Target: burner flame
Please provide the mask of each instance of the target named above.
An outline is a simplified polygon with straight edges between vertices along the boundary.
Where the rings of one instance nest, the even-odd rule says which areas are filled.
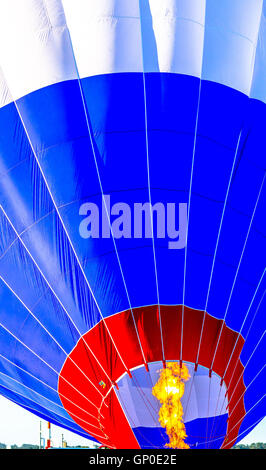
[[[187,436],[185,426],[183,420],[183,408],[181,400],[185,390],[185,383],[190,377],[189,370],[185,364],[180,365],[176,362],[168,362],[165,369],[160,370],[160,376],[152,391],[153,395],[159,400],[162,405],[159,411],[159,421],[162,427],[166,428],[166,432],[169,438],[169,443],[166,444],[166,447],[177,449],[188,449],[189,445],[184,442]]]

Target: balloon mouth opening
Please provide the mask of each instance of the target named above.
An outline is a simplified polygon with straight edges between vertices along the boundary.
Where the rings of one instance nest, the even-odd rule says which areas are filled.
[[[151,306],[134,308],[134,315],[140,336],[143,355],[138,348],[131,311],[127,310],[106,318],[104,322],[100,322],[83,336],[84,341],[79,341],[67,359],[61,371],[58,386],[60,397],[64,407],[75,421],[88,433],[104,444],[111,445],[116,448],[154,448],[164,447],[169,441],[169,437],[158,419],[161,403],[151,392],[159,378],[160,371],[171,362],[186,365],[191,377],[186,383],[181,402],[183,409],[183,419],[187,436],[185,442],[191,447],[231,448],[236,440],[245,412],[243,399],[245,390],[243,379],[244,368],[239,358],[245,340],[217,319],[202,311],[176,305],[160,305],[162,332],[169,340],[164,342],[166,360],[162,361],[161,340],[158,318],[158,305]],[[217,333],[222,327],[222,339],[213,362],[212,348],[217,342]],[[180,328],[183,319],[183,358],[180,362]],[[95,417],[95,410],[99,406],[101,414]],[[199,351],[200,331],[203,331],[201,341],[202,346]],[[84,376],[83,370],[91,380],[91,384]],[[76,363],[82,366],[82,370],[77,370]],[[103,338],[107,347],[102,348]],[[233,347],[238,339],[238,348]],[[228,360],[231,356],[232,359],[228,368]],[[117,434],[117,425],[121,431]],[[74,403],[80,404],[78,409]]]
[[[165,366],[159,361],[148,363],[148,371],[144,364],[131,370],[132,379],[126,373],[117,381],[118,387],[115,392],[132,429],[156,429],[163,434],[163,448],[186,449],[195,447],[194,438],[190,431],[196,420],[206,420],[206,425],[211,427],[211,422],[223,416],[227,419],[227,411],[228,403],[226,386],[217,373],[213,372],[210,378],[209,369],[199,364],[197,368],[191,363],[183,361],[174,360],[165,362]],[[198,437],[209,446],[205,434]]]

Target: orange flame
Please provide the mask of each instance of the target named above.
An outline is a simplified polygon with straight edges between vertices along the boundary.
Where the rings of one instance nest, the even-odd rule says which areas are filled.
[[[183,409],[181,399],[185,390],[185,386],[184,382],[190,378],[189,370],[185,364],[180,365],[175,362],[170,362],[166,364],[166,368],[161,370],[160,376],[152,391],[153,395],[159,400],[162,405],[159,411],[159,421],[162,426],[166,428],[167,435],[169,436],[170,442],[166,444],[166,447],[177,449],[187,449],[190,447],[184,441],[187,436],[185,426],[183,420]]]

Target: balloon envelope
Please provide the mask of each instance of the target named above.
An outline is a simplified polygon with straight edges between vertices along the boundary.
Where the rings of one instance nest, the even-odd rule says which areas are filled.
[[[100,0],[96,2],[80,0],[8,0],[0,6],[0,305],[0,392],[7,398],[49,421],[113,448],[164,448],[168,438],[158,419],[159,403],[151,392],[166,361],[185,363],[191,373],[182,400],[188,445],[192,448],[228,448],[243,438],[265,415],[265,350],[265,231],[266,19],[266,2],[259,0]]]

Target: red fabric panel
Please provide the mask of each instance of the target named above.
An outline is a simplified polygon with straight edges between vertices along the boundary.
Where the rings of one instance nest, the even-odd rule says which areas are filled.
[[[108,430],[108,435],[110,436],[110,440],[115,443],[116,448],[121,449],[140,449],[139,445],[122,409],[114,389],[108,394],[106,401],[107,407],[103,409],[105,419],[104,420],[105,425]]]
[[[63,366],[59,380],[59,392],[63,405],[76,422],[90,434],[100,434],[99,441],[106,445],[119,448],[136,448],[138,444],[116,396],[114,390],[110,390],[112,383],[117,381],[127,370],[144,364],[144,357],[146,362],[162,361],[163,357],[158,305],[138,308],[133,310],[137,333],[134,324],[131,311],[122,312],[106,319],[84,335],[85,342],[81,339],[73,350]],[[229,415],[227,434],[223,447],[232,446],[228,442],[236,439],[237,433],[245,414],[243,396],[245,389],[243,381],[243,366],[239,359],[244,342],[243,338],[227,327],[222,320],[218,320],[204,312],[180,306],[160,306],[162,333],[166,360],[180,360],[182,320],[183,325],[182,360],[195,363],[197,356],[201,331],[202,335],[198,361],[200,365],[210,368],[213,361],[212,371],[223,377],[227,389],[233,373],[232,382],[228,391]],[[93,384],[89,382],[73,363],[71,359],[75,361]],[[64,381],[63,376],[74,385],[76,391]],[[232,360],[227,370],[227,364],[232,353]],[[241,398],[234,411],[232,411],[240,396]],[[232,393],[238,381],[236,391]],[[86,396],[95,406],[89,403]],[[91,426],[98,426],[98,430]],[[83,407],[85,411],[78,409]],[[218,339],[219,343],[216,351]]]

